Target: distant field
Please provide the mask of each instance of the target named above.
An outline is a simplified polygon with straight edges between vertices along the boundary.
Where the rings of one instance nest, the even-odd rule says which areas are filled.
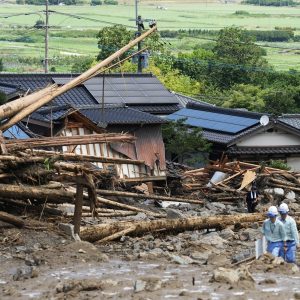
[[[197,29],[217,30],[229,26],[240,26],[246,29],[271,30],[277,27],[291,27],[295,29],[295,33],[300,35],[300,7],[269,7],[247,6],[239,4],[230,4],[212,3],[204,1],[141,1],[139,5],[139,13],[145,18],[156,19],[160,30]],[[71,54],[95,56],[97,52],[97,40],[94,36],[82,37],[63,37],[51,36],[51,31],[66,33],[71,30],[77,30],[84,31],[92,29],[96,32],[102,27],[112,23],[118,23],[130,26],[134,26],[135,11],[131,1],[124,0],[128,5],[90,7],[88,6],[50,6],[51,10],[94,19],[90,20],[77,19],[66,15],[50,14],[50,25],[55,27],[50,28],[50,55],[53,59],[58,56],[67,56]],[[41,31],[32,27],[38,19],[44,19],[43,6],[30,6],[7,4],[1,3],[0,8],[0,57],[9,58],[10,62],[9,68],[13,69],[18,68],[17,56],[29,57],[43,57],[43,39]],[[291,68],[300,70],[300,47],[294,43],[277,43],[275,46],[299,49],[290,51],[268,48],[268,59],[277,69],[284,70]],[[175,52],[190,50],[198,44],[207,43],[207,41],[191,39],[183,40],[169,40],[173,44],[169,47]],[[14,37],[10,39],[18,29],[26,27],[26,35],[36,37],[32,43],[16,42]],[[248,15],[238,15],[234,13],[239,10],[247,11]],[[70,66],[58,64],[57,69],[66,69]],[[34,14],[13,16],[13,14],[35,13]]]

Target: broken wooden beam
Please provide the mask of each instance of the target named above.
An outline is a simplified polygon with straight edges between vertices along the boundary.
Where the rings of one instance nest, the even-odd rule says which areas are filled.
[[[32,152],[33,154],[45,157],[50,157],[53,161],[60,160],[83,162],[99,162],[103,163],[122,164],[133,164],[138,165],[143,164],[146,162],[140,160],[124,159],[126,158],[109,157],[99,156],[85,155],[73,153],[63,153],[54,151],[34,150],[27,150],[27,154]]]
[[[145,177],[141,177],[129,178],[119,180],[122,181],[126,183],[135,183],[144,182],[157,181],[161,181],[166,180],[166,176],[146,176]]]
[[[118,222],[107,224],[103,224],[82,228],[80,235],[81,239],[92,242],[98,241],[114,234],[135,226],[135,230],[129,234],[139,235],[163,229],[166,232],[180,232],[188,230],[196,230],[212,228],[216,228],[223,226],[233,225],[237,223],[250,222],[257,222],[265,219],[265,214],[240,214],[238,215],[228,215],[204,217],[195,217],[175,219],[163,219],[148,221],[122,222]]]
[[[101,195],[110,196],[128,197],[142,199],[149,199],[165,201],[180,202],[182,202],[194,204],[203,204],[203,201],[190,199],[185,198],[171,197],[155,195],[149,195],[133,193],[129,192],[125,192],[108,190],[103,190],[97,189],[97,193]]]
[[[25,226],[25,222],[21,219],[15,216],[5,212],[1,211],[0,212],[0,220],[10,224],[16,225],[14,226],[21,228]]]

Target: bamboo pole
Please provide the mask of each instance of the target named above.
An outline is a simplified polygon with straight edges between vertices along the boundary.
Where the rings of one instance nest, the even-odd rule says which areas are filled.
[[[239,215],[225,215],[221,216],[199,217],[195,217],[175,219],[163,219],[148,221],[122,222],[116,222],[108,224],[103,224],[82,228],[80,234],[82,240],[93,242],[103,239],[114,234],[135,226],[135,230],[130,233],[136,235],[141,235],[146,233],[164,229],[165,232],[174,231],[180,232],[188,230],[195,230],[213,228],[224,226],[233,225],[237,223],[264,221],[265,215],[263,214],[241,214]]]
[[[119,57],[131,48],[143,40],[157,30],[157,26],[155,26],[149,30],[129,43],[113,54],[95,66],[91,68],[79,76],[62,86],[58,87],[48,95],[42,98],[26,107],[14,116],[0,126],[0,130],[5,130],[9,128],[23,119],[38,109],[52,100],[56,97],[71,89],[80,84],[81,84],[92,77],[103,68]],[[27,99],[22,100],[27,104]]]

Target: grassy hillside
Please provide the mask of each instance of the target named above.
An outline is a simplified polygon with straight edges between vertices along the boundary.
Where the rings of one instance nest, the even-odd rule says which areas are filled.
[[[276,27],[284,28],[289,27],[293,28],[295,33],[300,35],[300,7],[267,7],[249,6],[238,4],[226,4],[195,1],[150,1],[142,0],[139,5],[139,12],[145,18],[156,19],[160,30],[199,29],[218,30],[225,27],[234,25],[253,30],[272,30]],[[95,56],[97,52],[97,41],[95,37],[99,29],[112,23],[118,23],[133,27],[135,12],[133,2],[129,0],[118,6],[110,6],[104,5],[96,7],[87,6],[51,6],[50,9],[59,12],[81,16],[83,19],[73,18],[68,15],[50,14],[50,51],[51,63],[60,71],[70,71],[72,61],[78,56]],[[28,61],[31,61],[30,69],[42,70],[41,61],[44,52],[43,37],[43,30],[32,27],[37,20],[44,19],[43,6],[12,5],[3,2],[0,6],[0,57],[3,57],[7,70],[28,70]],[[288,49],[267,48],[268,59],[277,69],[286,70],[293,68],[300,70],[299,53],[300,45],[296,43],[278,43],[274,46]],[[185,38],[183,39],[169,39],[170,44],[169,48],[174,52],[191,50],[198,45],[208,42],[206,40]],[[163,8],[155,4],[164,2]],[[236,14],[236,10],[246,12],[241,14]],[[296,48],[296,50],[289,50],[289,48]],[[272,42],[267,45],[272,46]],[[25,13],[34,13],[29,15]]]

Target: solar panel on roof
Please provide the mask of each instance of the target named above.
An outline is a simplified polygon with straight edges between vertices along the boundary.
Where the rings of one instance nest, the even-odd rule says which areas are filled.
[[[259,120],[250,118],[230,115],[225,115],[225,114],[203,111],[188,109],[185,108],[168,116],[168,119],[173,120],[177,120],[181,119],[186,118],[185,122],[187,125],[209,129],[224,132],[232,133],[236,133],[247,128],[248,127],[257,124]]]

